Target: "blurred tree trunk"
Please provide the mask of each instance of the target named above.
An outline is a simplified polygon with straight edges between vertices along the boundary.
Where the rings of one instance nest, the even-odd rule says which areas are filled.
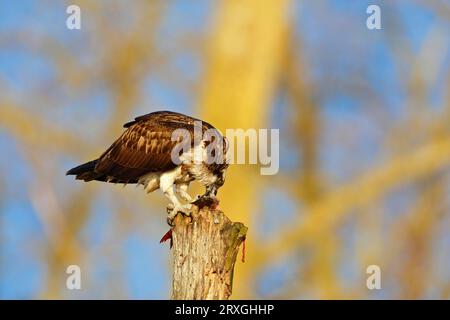
[[[175,218],[175,226],[172,231],[173,242],[174,246],[173,283],[172,300],[226,300],[232,295],[234,267],[240,246],[245,239],[247,229],[241,222],[233,223],[221,211],[211,209],[207,207],[200,209],[194,206],[191,218],[179,215]]]
[[[249,0],[247,1],[221,1],[216,9],[215,26],[211,36],[206,61],[206,72],[204,77],[200,107],[202,116],[221,130],[228,128],[268,128],[269,109],[270,103],[275,91],[286,47],[286,38],[289,22],[289,0]],[[227,174],[227,182],[221,190],[224,211],[239,214],[238,218],[245,223],[251,223],[251,213],[257,211],[255,198],[262,184],[258,179],[257,171],[242,165],[232,166]],[[251,298],[252,264],[252,250],[254,246],[250,237],[248,242],[249,254],[247,263],[240,265],[237,275],[240,285],[235,293],[234,298]]]

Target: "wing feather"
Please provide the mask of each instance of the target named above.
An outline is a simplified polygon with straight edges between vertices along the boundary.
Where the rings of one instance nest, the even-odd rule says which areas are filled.
[[[135,120],[124,125],[126,130],[100,157],[94,170],[98,173],[116,180],[131,183],[136,182],[142,176],[150,172],[165,171],[172,169],[176,167],[171,158],[171,153],[173,149],[179,141],[171,141],[172,133],[175,129],[182,128],[189,130],[193,142],[194,126],[194,121],[200,121],[200,120],[184,115],[177,113],[165,111],[151,113],[137,118]],[[214,127],[203,121],[203,131]]]
[[[171,158],[171,153],[173,149],[180,140],[176,141],[171,141],[172,134],[174,130],[181,128],[187,129],[190,132],[192,144],[194,140],[194,121],[201,121],[197,119],[178,113],[166,111],[158,111],[138,117],[133,121],[129,122],[124,125],[126,129],[120,137],[101,155],[96,164],[95,168],[95,172],[109,180],[117,182],[136,183],[140,177],[150,172],[165,171],[172,169],[176,167]],[[202,121],[203,125],[202,132],[213,127],[209,123]]]

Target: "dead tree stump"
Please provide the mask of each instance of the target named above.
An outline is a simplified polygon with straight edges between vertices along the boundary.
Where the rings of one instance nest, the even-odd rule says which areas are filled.
[[[173,264],[172,300],[185,300],[208,299],[225,300],[229,298],[232,292],[234,267],[240,246],[245,239],[247,228],[240,222],[231,222],[223,212],[212,207],[198,205],[194,207],[190,218],[178,214],[174,221],[174,226],[172,230],[174,259]]]

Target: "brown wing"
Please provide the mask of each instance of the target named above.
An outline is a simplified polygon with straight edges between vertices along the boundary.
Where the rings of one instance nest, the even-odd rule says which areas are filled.
[[[172,150],[179,141],[171,141],[172,134],[175,129],[182,128],[189,130],[193,142],[194,122],[199,120],[182,114],[164,111],[149,114],[136,118],[135,120],[124,125],[128,129],[111,146],[108,150],[103,153],[96,164],[95,168],[95,172],[102,176],[104,181],[136,183],[139,178],[149,172],[166,171],[175,168],[176,164],[172,162],[171,155]],[[203,130],[213,127],[210,124],[203,122]]]
[[[191,127],[194,125],[194,121],[201,121],[203,126],[203,132],[207,129],[215,129],[212,125],[202,120],[179,113],[168,111],[159,111],[143,115],[138,117],[133,121],[124,124],[124,127],[127,128],[139,122],[146,121],[150,121],[156,125],[163,126],[168,126],[171,128],[182,128]]]

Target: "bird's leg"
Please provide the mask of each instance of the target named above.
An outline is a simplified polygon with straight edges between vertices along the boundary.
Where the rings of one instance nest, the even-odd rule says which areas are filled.
[[[171,227],[173,225],[172,221],[179,212],[187,216],[190,216],[191,212],[191,204],[187,204],[183,205],[175,195],[173,186],[172,186],[163,193],[170,199],[172,203],[169,203],[167,207],[167,211],[168,215],[167,220],[168,223]]]
[[[187,183],[183,183],[181,184],[177,184],[176,187],[176,193],[184,200],[190,203],[193,199],[192,198],[187,191],[189,184]]]
[[[170,226],[174,217],[180,212],[188,216],[190,215],[191,206],[190,204],[182,205],[180,201],[177,197],[174,191],[174,175],[170,174],[163,174],[160,179],[160,188],[167,197],[168,197],[171,202],[167,207],[168,215],[168,222]]]

